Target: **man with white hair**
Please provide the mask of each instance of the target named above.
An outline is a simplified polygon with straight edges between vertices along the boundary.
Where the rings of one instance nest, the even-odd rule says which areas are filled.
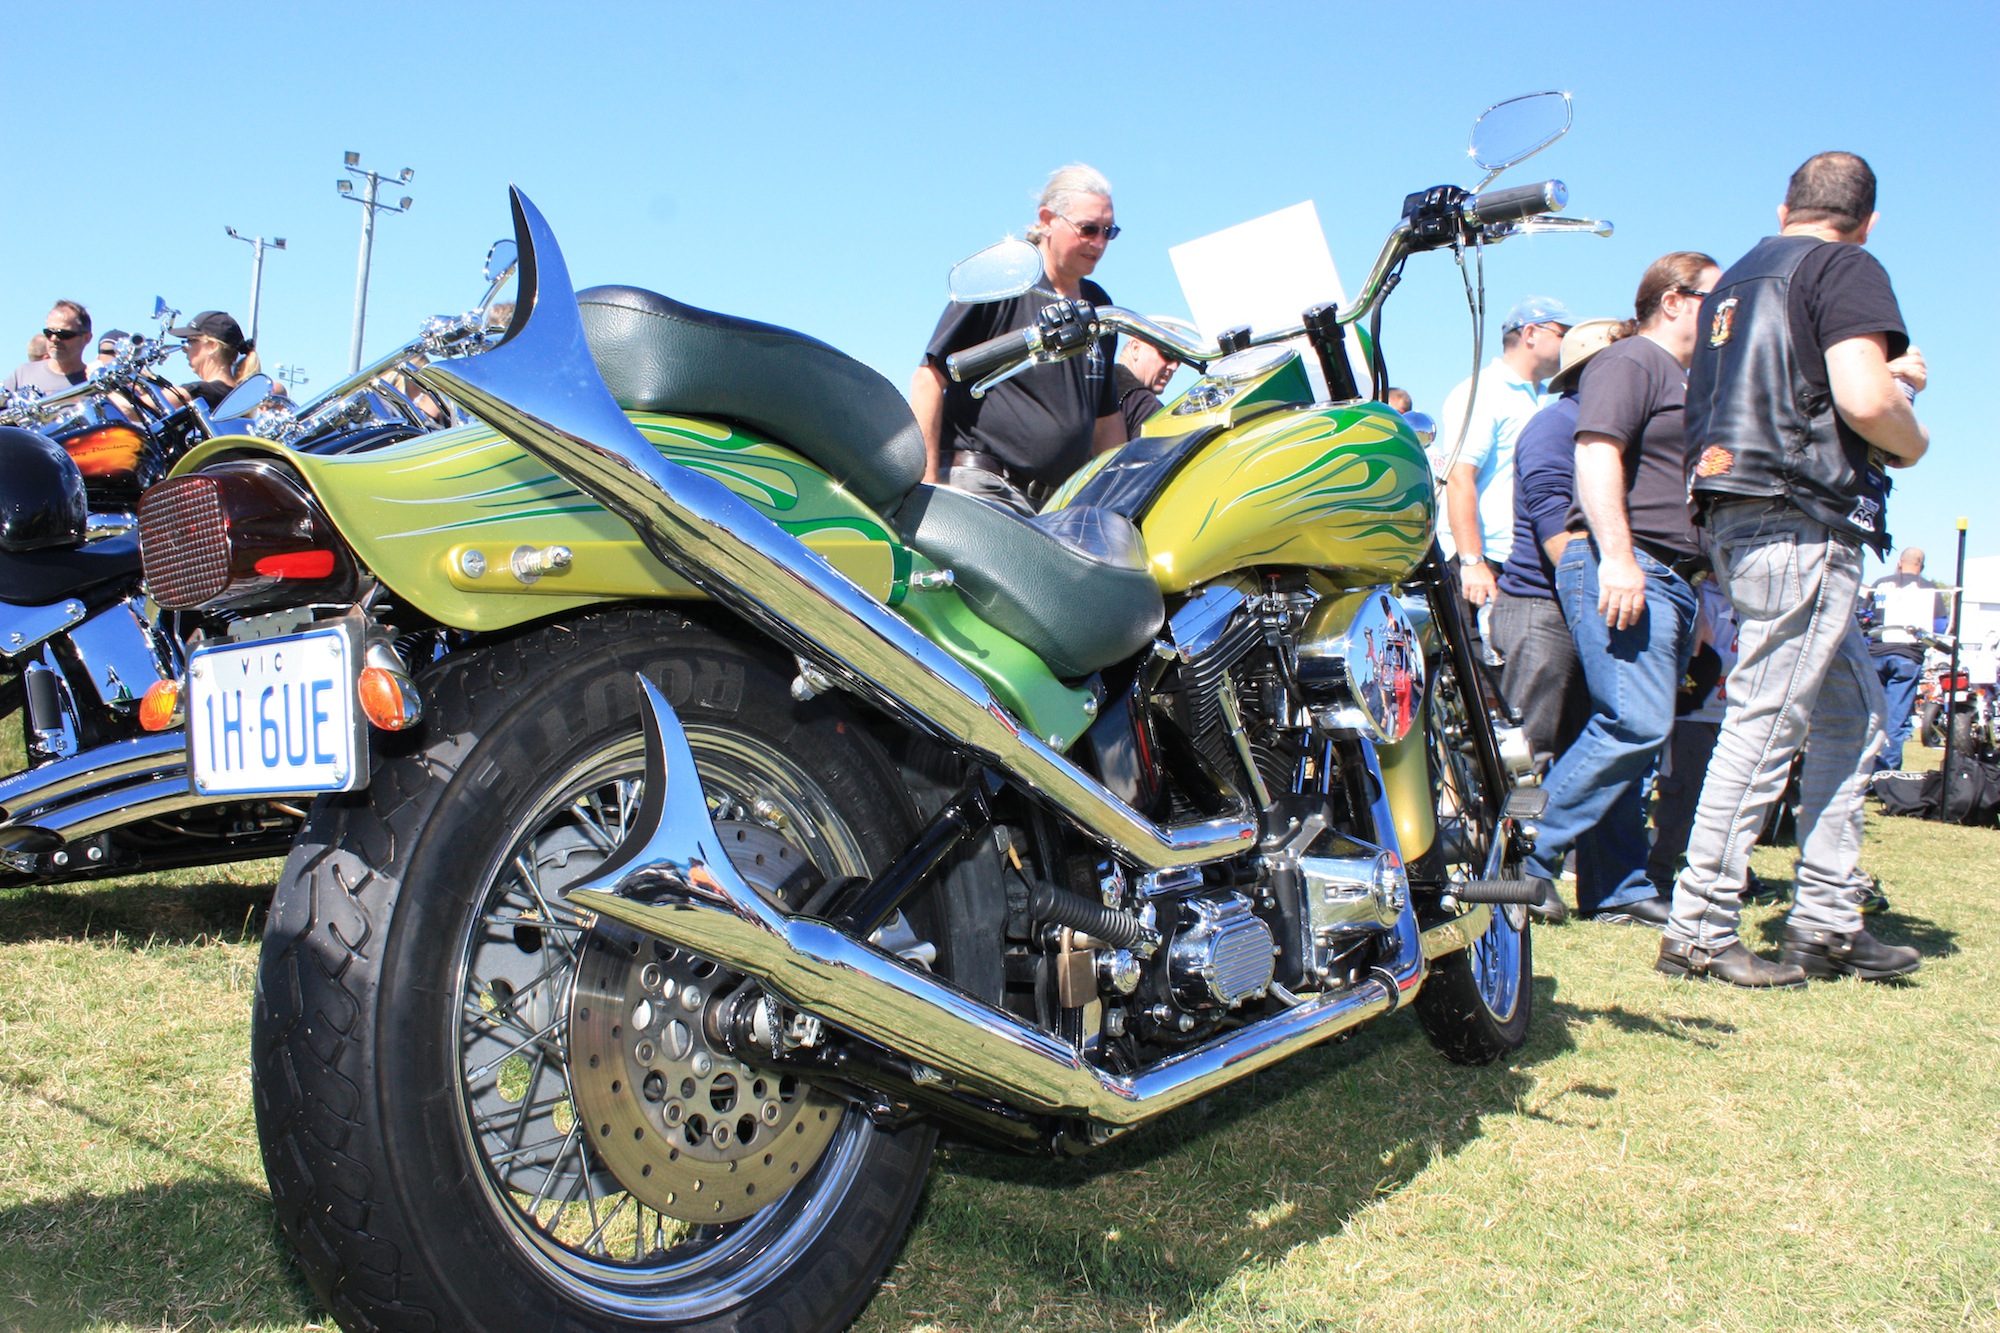
[[[1045,275],[1033,290],[1014,299],[973,305],[948,304],[913,377],[909,398],[927,446],[926,482],[941,482],[1030,514],[1047,495],[1094,454],[1123,443],[1126,436],[1111,373],[1116,337],[1108,334],[1068,360],[1031,368],[975,400],[968,385],[950,381],[945,360],[954,353],[1034,324],[1043,307],[1059,299],[1109,305],[1109,295],[1089,278],[1120,229],[1116,224],[1109,182],[1091,167],[1075,164],[1054,171],[1040,195],[1036,220],[1026,237],[1042,251]]]

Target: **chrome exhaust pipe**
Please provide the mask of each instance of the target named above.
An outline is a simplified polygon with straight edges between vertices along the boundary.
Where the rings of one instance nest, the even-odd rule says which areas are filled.
[[[952,1084],[1033,1113],[1078,1116],[1109,1126],[1127,1126],[1158,1115],[1398,1007],[1421,984],[1424,962],[1414,915],[1405,906],[1395,962],[1342,992],[1309,1001],[1129,1076],[1093,1067],[1069,1044],[952,986],[946,981],[811,918],[786,916],[748,885],[728,858],[711,819],[684,731],[667,700],[642,678],[647,768],[642,804],[631,835],[589,881],[566,893],[571,906],[614,920],[748,975],[796,1007],[936,1071]]]
[[[1148,870],[1212,861],[1256,845],[1256,823],[1232,818],[1163,829],[1059,754],[1057,747],[1023,730],[979,678],[813,551],[711,478],[666,461],[633,427],[606,387],[591,357],[564,260],[540,212],[516,188],[511,195],[521,256],[517,321],[501,345],[475,357],[432,363],[413,372],[426,385],[448,395],[628,521],[662,562],[856,694],[1006,774],[1064,811],[1088,834]]]
[[[0,784],[0,846],[13,850],[48,851],[65,842],[194,804],[207,804],[193,795],[186,767],[186,739],[180,731],[144,735],[96,747],[10,777]]]

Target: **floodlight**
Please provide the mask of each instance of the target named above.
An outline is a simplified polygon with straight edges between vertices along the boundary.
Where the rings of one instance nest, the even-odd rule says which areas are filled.
[[[413,178],[414,173],[412,168],[406,167],[401,170],[399,178],[400,182],[407,183]]]
[[[336,181],[336,187],[338,192],[344,195],[351,194],[353,186],[351,180],[343,178]]]
[[[348,151],[344,155],[346,165],[351,167],[358,165],[359,159],[358,152]]]

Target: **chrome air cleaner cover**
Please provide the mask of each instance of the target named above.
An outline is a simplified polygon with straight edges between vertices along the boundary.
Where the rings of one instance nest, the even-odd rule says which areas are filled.
[[[1324,597],[1308,614],[1297,648],[1296,675],[1306,702],[1321,728],[1360,730],[1377,742],[1394,743],[1408,735],[1421,709],[1425,681],[1423,652],[1417,631],[1398,598],[1384,586]]]

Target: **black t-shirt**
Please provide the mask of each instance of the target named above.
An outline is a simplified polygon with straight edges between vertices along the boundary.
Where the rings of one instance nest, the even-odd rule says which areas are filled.
[[[1690,516],[1683,470],[1684,425],[1687,373],[1670,353],[1646,336],[1635,335],[1619,341],[1593,358],[1582,372],[1575,435],[1602,434],[1621,443],[1629,525],[1635,543],[1678,556],[1696,555],[1700,549]],[[1573,532],[1589,528],[1579,500],[1571,509],[1568,525]]]
[[[213,409],[221,403],[233,390],[233,386],[224,381],[214,380],[201,380],[183,384],[180,388],[191,396],[203,400],[208,408]]]
[[[947,466],[954,449],[985,453],[1045,484],[1057,485],[1089,460],[1096,419],[1119,411],[1111,373],[1117,335],[1107,334],[1082,353],[1056,364],[1035,366],[974,400],[970,385],[950,381],[945,364],[947,355],[1034,324],[1043,305],[1060,298],[1044,285],[1008,301],[972,305],[948,304],[926,349],[924,359],[946,378],[941,449]],[[1081,299],[1094,305],[1110,305],[1110,298],[1099,285],[1087,280],[1081,284]]]
[[[1909,340],[1887,272],[1878,260],[1859,244],[1827,243],[1813,248],[1800,263],[1790,285],[1788,313],[1792,338],[1802,378],[1817,395],[1830,392],[1824,350],[1846,339],[1876,333],[1886,333],[1890,360],[1907,352]],[[1852,456],[1865,456],[1866,444],[1836,412],[1840,437]]]
[[[1120,362],[1113,367],[1114,388],[1120,413],[1124,420],[1127,440],[1136,438],[1144,424],[1162,405],[1160,398],[1125,365]]]

